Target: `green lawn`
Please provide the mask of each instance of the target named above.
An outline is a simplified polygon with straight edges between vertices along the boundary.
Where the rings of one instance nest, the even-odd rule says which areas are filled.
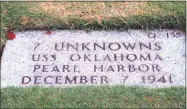
[[[5,33],[10,30],[19,31],[31,29],[42,29],[46,30],[51,29],[83,29],[87,30],[94,29],[98,30],[116,29],[120,30],[131,29],[158,29],[162,28],[173,29],[179,29],[185,31],[186,27],[186,2],[174,2],[1,2],[1,38],[1,47],[6,43]],[[1,89],[1,107],[4,108],[37,108],[41,107],[44,108],[69,108],[118,108],[185,108],[185,87],[180,87],[157,89],[150,89],[139,87],[133,87],[115,86],[113,87],[101,86],[99,87],[87,87],[61,88],[43,88],[39,87],[19,88],[14,88],[12,87]]]
[[[37,29],[89,29],[87,30],[94,29],[100,29],[98,30],[107,29],[118,29],[120,30],[137,28],[144,29],[157,29],[164,28],[173,29],[173,28],[185,30],[186,22],[185,1],[181,2],[175,1],[177,2],[1,2],[1,41],[3,46],[5,42],[5,33],[8,31],[13,30],[20,31],[20,30]]]
[[[114,86],[111,87],[107,86],[100,86],[98,87],[91,86],[87,87],[83,87],[63,88],[53,88],[55,87],[47,88],[35,87],[21,88],[17,88],[11,87],[2,89],[1,92],[1,107],[4,108],[60,108],[185,108],[185,88],[183,87],[177,87],[157,89],[151,89],[140,87],[136,87]]]

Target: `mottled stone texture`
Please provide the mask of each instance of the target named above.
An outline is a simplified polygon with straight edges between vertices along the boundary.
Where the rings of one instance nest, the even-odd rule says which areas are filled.
[[[153,88],[161,87],[180,86],[185,86],[185,34],[179,31],[169,30],[152,30],[148,31],[140,30],[116,31],[92,31],[88,32],[79,30],[75,30],[71,31],[67,30],[57,30],[49,32],[41,31],[34,31],[16,32],[16,39],[7,41],[3,54],[1,62],[1,87],[14,86],[31,86],[35,85],[44,86],[59,86],[61,87],[83,85],[123,85],[127,86],[135,85]]]

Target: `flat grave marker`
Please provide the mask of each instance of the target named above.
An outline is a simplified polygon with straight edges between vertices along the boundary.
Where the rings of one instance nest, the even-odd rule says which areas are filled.
[[[96,85],[114,85],[137,86],[143,86],[152,88],[176,86],[185,86],[185,34],[179,31],[167,30],[152,30],[148,31],[140,30],[116,31],[92,31],[88,32],[81,30],[55,30],[50,34],[48,34],[44,31],[34,31],[16,32],[16,39],[7,41],[3,54],[1,62],[1,87],[16,86],[21,87],[37,85],[42,86],[56,86],[63,87],[83,85],[83,86]]]

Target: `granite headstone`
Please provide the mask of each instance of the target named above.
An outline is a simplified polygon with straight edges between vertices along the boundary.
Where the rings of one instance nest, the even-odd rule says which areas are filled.
[[[177,30],[151,30],[147,31],[143,30],[113,31],[91,31],[89,32],[81,30],[53,30],[50,34],[46,34],[46,31],[35,31],[15,32],[16,36],[15,40],[8,40],[5,46],[1,62],[1,87],[15,86],[20,87],[39,85],[40,86],[57,86],[62,87],[84,85],[82,86],[97,85],[113,85],[136,86],[143,86],[152,88],[178,86],[185,86],[185,33]]]

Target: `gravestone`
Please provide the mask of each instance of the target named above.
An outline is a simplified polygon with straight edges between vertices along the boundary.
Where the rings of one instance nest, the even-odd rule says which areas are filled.
[[[182,31],[166,30],[152,30],[148,31],[140,30],[116,31],[92,31],[88,32],[80,30],[54,30],[50,34],[46,34],[46,31],[35,31],[15,32],[16,36],[15,40],[8,40],[5,46],[1,62],[1,87],[16,86],[21,87],[38,85],[41,86],[54,86],[65,87],[83,85],[81,86],[97,85],[95,86],[104,85],[113,85],[136,86],[143,86],[152,88],[178,86],[185,86],[185,35]]]

